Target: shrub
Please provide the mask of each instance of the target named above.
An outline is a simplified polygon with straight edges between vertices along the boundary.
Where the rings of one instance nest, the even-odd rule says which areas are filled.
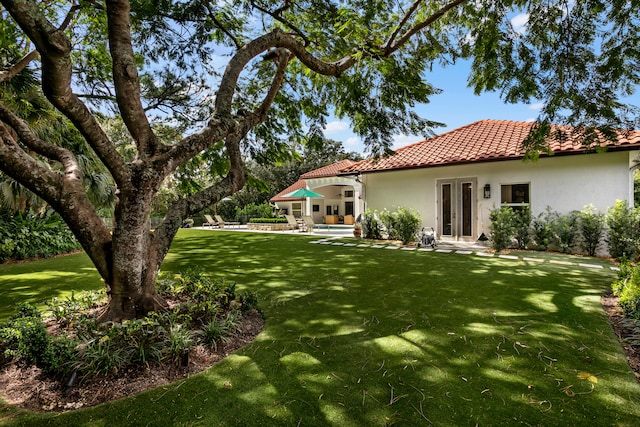
[[[183,324],[174,324],[167,329],[166,341],[164,346],[167,350],[169,359],[175,364],[180,364],[184,356],[196,342],[194,333],[187,327]]]
[[[267,224],[276,223],[286,223],[288,222],[286,218],[253,218],[249,219],[250,224],[251,223],[269,223]]]
[[[620,271],[619,278],[613,285],[614,294],[620,296],[619,304],[626,316],[640,321],[640,269],[636,266],[632,266],[627,263],[623,263],[624,267]]]
[[[608,237],[606,241],[608,245],[608,251],[611,256],[617,259],[627,258],[630,259],[635,259],[638,253],[638,238],[640,237],[639,216],[637,210],[630,208],[625,201],[618,200],[613,207],[608,210],[606,221],[608,228]]]
[[[27,304],[21,304],[16,315],[15,315],[4,325],[0,329],[0,350],[3,354],[3,358],[8,360],[17,359],[22,359],[40,366],[49,343],[49,338],[44,324],[38,312],[31,306]]]
[[[418,213],[412,209],[403,207],[399,207],[396,211],[390,212],[385,209],[380,214],[380,222],[382,223],[384,232],[386,232],[388,239],[401,240],[404,245],[415,241],[421,225],[421,219]]]
[[[579,222],[580,234],[582,238],[582,249],[590,256],[595,256],[603,234],[605,222],[605,217],[603,213],[599,213],[593,205],[587,205],[579,214]]]
[[[29,210],[25,212],[11,212],[4,210],[0,212],[0,263],[10,259],[23,259],[35,257],[48,257],[80,249],[80,245],[58,214],[50,210],[41,215]]]
[[[84,315],[88,309],[93,308],[97,303],[106,299],[106,294],[103,289],[101,292],[89,291],[85,291],[81,292],[76,296],[75,292],[72,292],[71,296],[60,300],[56,297],[44,303],[52,314],[56,322],[64,326]]]
[[[530,233],[530,229],[532,220],[530,208],[528,205],[523,205],[519,211],[515,211],[514,220],[514,236],[516,240],[519,249],[525,249],[529,244],[531,240]]]
[[[392,240],[398,239],[398,236],[396,234],[395,225],[394,223],[395,219],[392,214],[385,208],[379,215],[382,230],[382,234],[385,235],[386,233],[386,238]]]
[[[243,223],[247,223],[251,218],[274,218],[274,209],[269,203],[265,203],[258,205],[254,203],[249,203],[241,209],[237,207],[235,209],[236,218]]]
[[[363,213],[362,220],[362,226],[363,234],[364,238],[373,239],[377,240],[382,239],[382,224],[379,219],[377,211],[372,211],[368,209]]]
[[[124,368],[132,363],[132,354],[130,350],[111,340],[109,336],[106,335],[101,338],[89,342],[73,364],[73,369],[79,372],[82,376],[89,377],[93,377],[101,375],[107,375],[115,373]]]
[[[45,373],[51,374],[57,377],[67,377],[74,369],[73,363],[78,357],[78,352],[77,347],[80,341],[66,336],[60,336],[51,339],[43,355],[41,363],[41,367]]]
[[[579,231],[578,218],[578,211],[573,211],[567,214],[558,216],[556,220],[553,224],[553,226],[555,233],[558,247],[562,253],[570,253],[576,244]]]
[[[500,208],[494,209],[490,212],[491,229],[490,234],[492,248],[498,252],[507,248],[510,247],[514,233],[515,225],[515,213],[511,207],[505,205]]]
[[[545,213],[541,213],[535,218],[533,218],[531,225],[531,229],[536,250],[546,251],[548,246],[553,240],[553,220],[552,222],[553,214],[548,206]]]
[[[397,236],[405,245],[416,240],[422,221],[420,216],[415,210],[403,207],[399,207],[392,215],[394,219],[393,226]]]
[[[220,341],[224,343],[229,341],[229,331],[227,323],[223,320],[215,318],[208,323],[207,323],[200,333],[203,342],[208,345],[217,350],[217,343]]]
[[[240,303],[240,309],[244,312],[257,308],[258,302],[258,297],[256,293],[251,291],[247,291],[240,294],[238,299]]]

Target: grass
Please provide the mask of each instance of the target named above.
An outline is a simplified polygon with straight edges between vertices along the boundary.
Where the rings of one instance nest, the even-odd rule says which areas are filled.
[[[0,413],[0,423],[7,425],[109,426],[114,425],[278,426],[489,425],[636,425],[640,416],[640,386],[635,379],[600,306],[600,296],[615,278],[611,270],[463,255],[308,244],[307,236],[181,230],[163,268],[174,272],[200,265],[211,275],[238,282],[238,290],[257,290],[266,319],[265,329],[252,344],[200,374],[174,384],[100,406],[62,414],[32,414],[6,406]],[[0,314],[7,317],[16,301],[54,295],[52,285],[65,284],[65,290],[96,287],[97,276],[87,269],[86,257],[78,255],[55,260],[0,267]]]

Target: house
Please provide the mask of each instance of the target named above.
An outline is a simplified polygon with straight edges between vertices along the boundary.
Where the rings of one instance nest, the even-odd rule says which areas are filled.
[[[339,216],[353,213],[356,217],[365,209],[380,210],[402,206],[416,209],[426,227],[434,227],[439,240],[474,241],[483,233],[488,234],[490,230],[489,211],[504,204],[515,206],[529,205],[533,215],[538,215],[549,207],[560,214],[582,209],[591,203],[603,213],[618,200],[633,201],[633,169],[640,150],[640,130],[622,134],[617,142],[606,144],[606,152],[589,153],[566,132],[567,140],[550,142],[551,155],[541,154],[537,162],[523,161],[522,143],[531,130],[532,123],[490,120],[483,120],[399,149],[391,156],[357,162],[345,161],[303,174],[298,182],[272,199],[279,206],[284,206],[292,212],[312,212],[315,222],[322,222],[323,215],[332,221],[335,213]],[[325,195],[323,199],[293,200],[280,197],[302,186]],[[555,130],[570,130],[564,126]]]
[[[362,213],[364,204],[361,197],[362,191],[362,184],[358,182],[356,175],[340,175],[340,171],[357,164],[356,162],[348,159],[302,174],[298,181],[269,200],[280,209],[297,217],[305,215],[311,216],[315,223],[340,224],[353,224],[356,218]],[[322,195],[322,198],[289,198],[283,196],[301,188],[306,188]]]
[[[439,240],[476,241],[481,233],[489,234],[490,228],[489,211],[504,204],[515,206],[528,205],[534,217],[549,208],[560,213],[581,210],[591,203],[601,212],[605,212],[617,199],[633,201],[633,169],[640,150],[640,130],[621,134],[617,142],[606,144],[606,152],[589,153],[566,132],[566,140],[549,142],[552,155],[543,155],[535,162],[523,161],[522,143],[534,124],[508,121],[483,120],[399,149],[391,156],[376,160],[369,159],[342,169],[339,173],[351,176],[355,175],[362,182],[365,207],[373,210],[392,209],[399,206],[414,208],[420,214],[424,226],[434,227]],[[569,131],[566,127],[556,127],[556,130]]]

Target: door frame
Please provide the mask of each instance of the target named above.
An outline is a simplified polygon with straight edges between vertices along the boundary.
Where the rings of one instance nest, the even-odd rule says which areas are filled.
[[[478,196],[477,177],[470,177],[468,178],[460,178],[442,179],[436,181],[436,234],[438,239],[458,241],[463,241],[474,242],[477,238],[477,216]],[[444,219],[443,216],[443,201],[442,192],[445,185],[451,185],[450,205],[451,211],[451,234],[443,234]],[[470,184],[470,194],[467,207],[465,204],[463,188],[465,184]],[[470,223],[470,234],[463,234],[464,230],[463,220],[466,218]],[[469,208],[465,215],[464,208]]]

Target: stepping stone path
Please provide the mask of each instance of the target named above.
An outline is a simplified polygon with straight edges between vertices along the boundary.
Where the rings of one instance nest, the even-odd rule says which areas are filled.
[[[336,246],[349,247],[396,250],[422,252],[432,252],[463,255],[473,255],[488,258],[498,258],[507,260],[522,261],[533,263],[544,263],[548,261],[543,258],[525,257],[520,258],[518,255],[497,254],[489,253],[483,250],[472,250],[444,248],[440,249],[428,247],[400,246],[394,245],[345,243],[333,240],[342,238],[340,237],[331,237],[322,239],[310,241],[310,243]],[[559,260],[548,260],[549,264],[568,266],[577,266],[583,268],[598,270],[602,270],[606,268],[602,265],[596,264],[575,262]],[[609,266],[610,271],[620,271],[619,267],[615,266]]]

